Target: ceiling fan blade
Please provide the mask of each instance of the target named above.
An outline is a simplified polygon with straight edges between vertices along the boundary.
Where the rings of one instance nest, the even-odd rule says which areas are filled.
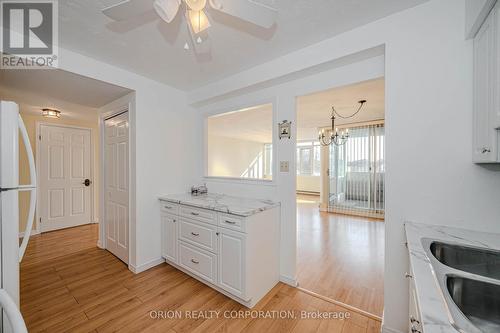
[[[262,27],[269,28],[275,23],[277,15],[277,11],[276,9],[252,0],[209,0],[211,7],[226,14],[233,16]]]
[[[102,10],[103,14],[116,21],[122,21],[149,11],[153,9],[153,0],[124,0],[114,5],[107,7]]]

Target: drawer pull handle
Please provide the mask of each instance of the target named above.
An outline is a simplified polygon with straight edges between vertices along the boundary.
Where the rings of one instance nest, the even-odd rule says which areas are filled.
[[[199,261],[195,260],[196,259],[191,259],[191,262],[195,264],[199,264]]]
[[[236,222],[227,220],[225,220],[225,223],[232,224],[232,225],[236,224]]]
[[[191,215],[198,216],[199,216],[199,213],[191,212]]]
[[[172,209],[172,207],[170,206],[164,206],[165,209]]]
[[[199,236],[199,233],[197,233],[191,232],[191,235],[195,236]]]

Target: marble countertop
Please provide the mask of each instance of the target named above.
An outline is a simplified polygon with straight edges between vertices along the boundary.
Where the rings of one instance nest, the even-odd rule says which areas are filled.
[[[189,193],[185,193],[181,194],[177,194],[160,196],[159,200],[202,208],[216,211],[245,217],[250,216],[269,209],[280,206],[279,202],[268,200],[244,198],[240,197],[230,196],[222,194],[210,193],[197,196],[193,196]]]
[[[407,222],[405,226],[410,262],[420,310],[423,332],[428,333],[438,332],[443,333],[451,332],[455,333],[459,332],[451,322],[454,321],[451,311],[458,309],[449,308],[445,300],[445,296],[442,292],[438,280],[440,274],[437,274],[435,268],[440,265],[449,270],[450,268],[440,263],[434,258],[430,258],[424,248],[427,239],[435,240],[475,247],[479,247],[500,250],[500,234],[486,233],[451,227],[429,225]],[[461,271],[460,274],[466,277],[472,275]],[[457,313],[464,318],[462,314]]]

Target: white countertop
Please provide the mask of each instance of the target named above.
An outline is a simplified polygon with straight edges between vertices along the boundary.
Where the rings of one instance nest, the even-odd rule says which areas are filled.
[[[410,263],[413,274],[421,316],[422,325],[424,333],[431,333],[438,332],[442,333],[451,332],[456,333],[458,332],[450,322],[451,317],[431,264],[431,260],[424,249],[422,239],[432,239],[452,243],[459,243],[462,245],[500,250],[500,234],[486,233],[457,228],[413,223],[405,223],[405,228],[409,253]]]
[[[189,193],[184,193],[182,194],[176,194],[160,196],[159,200],[191,206],[226,213],[247,217],[272,208],[280,206],[279,202],[269,200],[245,198],[213,193],[204,194],[197,196],[193,196]]]

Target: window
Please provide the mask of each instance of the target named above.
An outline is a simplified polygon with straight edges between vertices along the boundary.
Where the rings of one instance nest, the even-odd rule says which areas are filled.
[[[273,135],[272,104],[267,104],[207,117],[207,176],[216,177],[244,178],[268,180],[272,180],[273,160],[272,139]]]
[[[302,175],[319,176],[321,169],[321,162],[320,155],[321,147],[319,142],[306,141],[308,142],[297,142],[297,175]]]

